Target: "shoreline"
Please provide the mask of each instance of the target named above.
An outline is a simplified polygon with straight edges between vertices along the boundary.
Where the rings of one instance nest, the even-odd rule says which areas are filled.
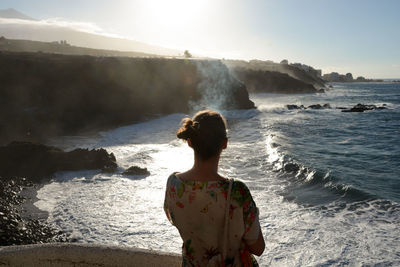
[[[38,190],[39,190],[46,184],[33,184],[33,186],[29,187],[25,187],[21,190],[20,195],[20,196],[24,198],[24,202],[18,207],[17,207],[20,213],[20,216],[24,219],[35,219],[40,221],[41,222],[45,223],[48,218],[49,213],[38,208],[34,203],[38,201],[37,194]]]

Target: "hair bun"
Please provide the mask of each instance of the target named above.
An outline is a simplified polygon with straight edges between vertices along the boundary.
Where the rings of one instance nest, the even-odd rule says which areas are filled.
[[[192,121],[192,123],[191,127],[195,130],[197,131],[200,130],[200,123],[197,121]]]
[[[196,128],[199,128],[198,123],[199,122],[195,122],[190,118],[185,118],[181,121],[181,125],[182,125],[178,130],[176,136],[180,139],[186,140],[190,138],[195,134]]]
[[[203,159],[207,159],[220,153],[223,149],[223,145],[227,138],[226,134],[226,119],[220,114],[211,110],[203,110],[196,113],[193,118],[185,118],[181,121],[181,125],[176,134],[178,138],[186,140],[190,139],[191,145],[197,155],[199,155]]]

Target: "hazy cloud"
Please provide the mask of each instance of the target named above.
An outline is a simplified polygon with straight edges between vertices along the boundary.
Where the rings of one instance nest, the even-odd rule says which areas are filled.
[[[24,39],[38,41],[51,42],[57,40],[66,40],[70,44],[75,46],[88,47],[98,49],[103,49],[125,51],[131,51],[162,55],[170,55],[175,56],[179,54],[179,51],[162,47],[152,45],[140,42],[115,34],[106,31],[96,24],[89,22],[73,21],[62,18],[52,18],[40,20],[30,20],[11,18],[0,18],[0,35],[4,35],[6,38],[15,39]]]
[[[121,37],[114,34],[109,33],[105,32],[102,28],[95,24],[90,22],[72,21],[62,18],[52,18],[41,20],[33,21],[35,20],[29,20],[9,18],[0,18],[0,25],[19,25],[23,26],[42,27],[56,27],[67,28],[78,31],[96,34],[103,35],[111,37]]]

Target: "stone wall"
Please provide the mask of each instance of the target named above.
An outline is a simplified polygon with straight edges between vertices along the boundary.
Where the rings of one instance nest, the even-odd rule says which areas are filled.
[[[154,251],[135,248],[111,246],[88,244],[64,243],[55,243],[51,244],[46,244],[0,247],[0,266],[7,266],[80,266],[119,266],[156,267],[160,266],[167,267],[176,267],[181,266],[181,256],[177,254]]]

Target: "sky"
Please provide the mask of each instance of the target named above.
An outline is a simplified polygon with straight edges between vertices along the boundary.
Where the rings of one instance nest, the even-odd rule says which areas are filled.
[[[99,32],[183,51],[187,49],[193,54],[220,58],[273,60],[277,63],[286,58],[290,63],[299,62],[312,66],[326,73],[336,71],[344,74],[350,71],[355,77],[362,76],[369,78],[400,78],[400,0],[196,0],[60,0],[0,0],[0,9],[13,8],[31,17],[38,19],[58,18],[79,25],[88,25]]]

